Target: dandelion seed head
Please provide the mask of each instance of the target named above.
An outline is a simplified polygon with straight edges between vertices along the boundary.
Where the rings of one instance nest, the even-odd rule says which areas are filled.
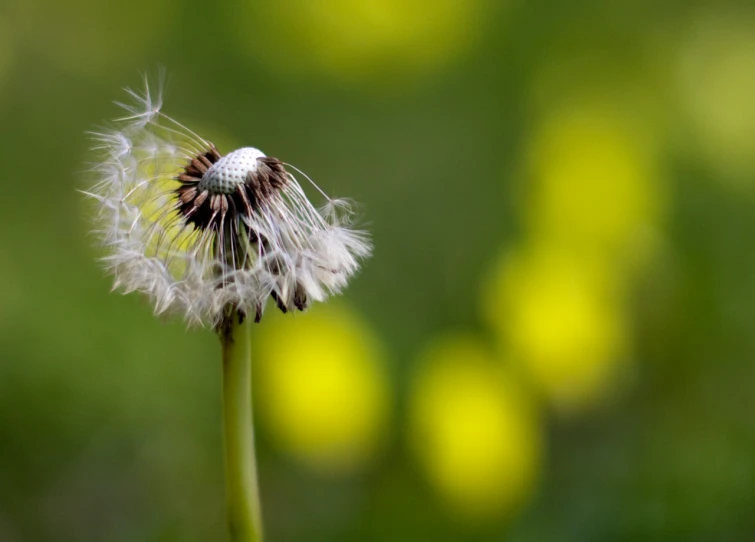
[[[84,193],[96,203],[96,233],[108,253],[102,260],[114,279],[114,287],[124,292],[141,292],[151,299],[156,313],[181,314],[190,325],[218,325],[231,308],[260,321],[268,297],[284,312],[306,309],[312,301],[321,301],[342,290],[372,250],[367,233],[348,229],[352,209],[346,200],[331,200],[312,182],[327,203],[318,212],[283,162],[248,146],[223,155],[214,145],[162,111],[162,84],[151,88],[146,78],[144,92],[127,91],[133,101],[119,105],[128,113],[110,129],[92,133],[93,149],[100,157],[92,170],[95,181],[93,187]],[[289,165],[310,182],[309,177]]]

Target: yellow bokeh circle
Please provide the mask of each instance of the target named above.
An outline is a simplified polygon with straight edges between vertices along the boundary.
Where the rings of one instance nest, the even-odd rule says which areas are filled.
[[[472,337],[452,336],[443,338],[429,347],[422,356],[412,386],[410,400],[410,443],[431,484],[460,519],[471,521],[480,521],[508,516],[517,510],[533,492],[541,464],[541,438],[538,420],[526,395],[510,377],[503,373],[489,352]]]
[[[388,427],[391,397],[382,348],[374,333],[358,314],[341,305],[330,304],[326,306],[319,305],[303,315],[277,315],[267,311],[253,347],[254,371],[260,416],[274,443],[283,450],[313,468],[328,473],[347,472],[364,465],[379,451]]]
[[[525,219],[533,236],[544,237],[576,250],[602,253],[606,258],[632,258],[635,264],[646,258],[652,249],[654,236],[664,207],[665,193],[656,158],[657,150],[635,125],[615,109],[590,105],[573,105],[549,113],[537,126],[527,154],[527,169],[529,188]]]
[[[523,368],[542,393],[559,408],[569,411],[592,405],[611,389],[614,377],[627,355],[627,324],[620,295],[621,285],[610,267],[600,260],[590,261],[554,247],[543,246],[530,248],[502,259],[483,295],[483,302],[487,319],[498,335],[504,348]]]
[[[428,72],[455,60],[470,50],[482,34],[486,16],[491,4],[488,0],[419,0],[408,2],[401,0],[323,0],[319,1],[297,0],[283,2],[264,0],[260,2],[247,2],[244,16],[237,18],[238,35],[244,46],[278,70],[322,73],[338,79],[384,83],[394,77]]]
[[[755,17],[751,11],[740,13],[718,9],[714,12],[701,12],[680,43],[676,75],[680,101],[689,124],[685,132],[696,151],[718,170],[735,176],[755,171],[755,52]]]

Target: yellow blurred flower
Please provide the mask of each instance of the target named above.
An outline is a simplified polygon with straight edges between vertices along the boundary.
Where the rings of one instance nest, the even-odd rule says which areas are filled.
[[[258,332],[256,342],[258,355],[253,355],[259,400],[259,413],[275,443],[282,449],[312,467],[321,471],[335,473],[345,472],[361,466],[378,452],[387,428],[391,401],[382,348],[375,335],[359,315],[343,306],[331,305],[314,307],[309,313],[286,319],[277,315],[268,317]]]
[[[621,284],[610,268],[601,260],[589,260],[552,247],[534,247],[502,259],[489,285],[483,291],[483,302],[487,319],[498,334],[506,350],[521,364],[537,387],[557,406],[567,411],[589,406],[602,397],[611,386],[613,376],[627,353],[626,323],[620,297]]]
[[[527,171],[531,185],[525,208],[528,231],[536,238],[543,238],[578,251],[599,253],[610,259],[629,259],[628,263],[638,263],[645,259],[652,250],[657,227],[663,206],[664,194],[655,156],[657,151],[634,125],[620,113],[610,107],[572,105],[549,113],[537,128],[527,156]]]
[[[401,0],[319,0],[293,0],[286,2],[265,0],[261,2],[246,1],[247,16],[238,18],[238,35],[251,52],[260,55],[276,69],[321,72],[342,80],[367,80],[371,82],[385,82],[386,78],[427,72],[456,60],[469,50],[481,35],[486,13],[491,4],[488,0],[419,0],[408,2]]]
[[[702,12],[681,44],[677,77],[681,100],[693,131],[689,138],[711,163],[725,173],[740,174],[755,171],[755,17],[751,10],[745,13],[727,12],[717,8],[715,12]]]
[[[577,410],[593,405],[611,390],[622,361],[628,356],[628,329],[624,300],[636,273],[648,263],[658,246],[667,196],[661,172],[662,138],[653,133],[663,126],[662,115],[638,115],[639,112],[652,112],[657,101],[627,83],[626,89],[617,83],[627,79],[608,68],[607,82],[598,80],[593,72],[547,69],[534,81],[538,119],[524,157],[525,199],[522,206],[525,233],[520,250],[502,259],[482,291],[485,316],[495,331],[504,352],[520,364],[547,399],[565,411]],[[545,99],[557,87],[560,95]],[[586,73],[585,82],[575,75]]]
[[[460,517],[469,521],[479,521],[511,514],[526,501],[533,491],[541,464],[541,436],[537,418],[526,396],[514,380],[502,372],[490,353],[472,337],[453,336],[442,339],[429,347],[421,358],[410,396],[410,442],[435,489]]]

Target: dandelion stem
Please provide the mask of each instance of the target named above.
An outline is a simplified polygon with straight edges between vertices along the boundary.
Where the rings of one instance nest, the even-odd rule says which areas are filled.
[[[225,325],[221,326],[220,332],[223,354],[223,413],[226,471],[227,517],[232,542],[262,542],[262,525],[255,453],[252,409],[251,370],[251,318],[244,319],[234,310]]]

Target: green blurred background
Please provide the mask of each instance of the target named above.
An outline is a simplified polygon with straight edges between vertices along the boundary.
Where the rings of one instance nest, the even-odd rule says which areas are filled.
[[[0,411],[0,541],[225,541],[218,342],[210,331],[186,331],[183,322],[154,318],[146,300],[113,294],[95,259],[103,254],[89,234],[88,208],[79,192],[90,155],[85,132],[119,113],[111,101],[124,99],[123,86],[140,86],[140,73],[163,63],[170,75],[164,110],[218,144],[222,153],[249,144],[303,168],[327,193],[360,201],[361,222],[374,235],[375,255],[342,297],[292,318],[269,313],[255,331],[255,399],[265,520],[270,541],[418,541],[755,540],[755,249],[755,11],[748,2],[447,0],[241,0],[225,3],[173,0],[133,0],[129,2],[6,0],[0,5]]]

